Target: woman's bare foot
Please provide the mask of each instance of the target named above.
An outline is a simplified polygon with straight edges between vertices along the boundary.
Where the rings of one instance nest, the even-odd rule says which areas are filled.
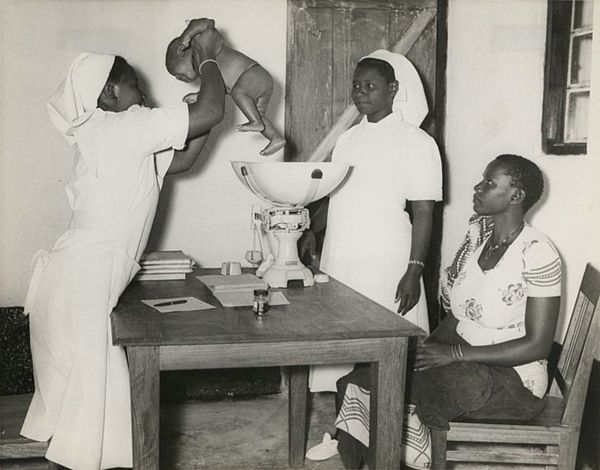
[[[236,131],[241,132],[262,132],[265,130],[265,126],[263,122],[261,121],[254,121],[256,122],[249,121],[249,122],[242,124],[238,125],[235,127]]]
[[[268,156],[273,154],[284,147],[286,143],[285,139],[283,138],[278,138],[271,141],[270,142],[265,148],[260,151],[260,155],[264,156]]]

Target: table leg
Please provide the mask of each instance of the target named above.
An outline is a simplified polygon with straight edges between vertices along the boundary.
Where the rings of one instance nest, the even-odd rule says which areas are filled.
[[[404,401],[404,393],[406,366],[406,358],[408,346],[408,338],[398,337],[396,338],[387,338],[380,341],[380,353],[379,362],[371,364],[371,383],[370,424],[369,467],[373,469],[395,469],[400,468],[401,438]]]
[[[306,441],[307,413],[308,366],[291,366],[289,369],[289,410],[288,425],[289,447],[289,466],[293,468],[299,468],[303,467]]]
[[[133,454],[133,469],[138,470],[159,470],[159,400],[160,396],[159,367],[159,349],[156,345],[146,347],[127,347],[127,353],[130,375],[131,402],[132,410]]]

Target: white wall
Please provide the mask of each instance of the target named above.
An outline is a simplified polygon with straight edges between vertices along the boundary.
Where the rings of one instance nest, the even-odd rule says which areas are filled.
[[[594,82],[595,117],[591,118],[589,151],[587,156],[546,156],[541,149],[541,131],[546,15],[546,0],[450,0],[448,26],[446,150],[448,165],[449,199],[446,206],[442,265],[446,267],[463,237],[467,220],[472,211],[471,200],[473,189],[488,162],[500,153],[516,153],[530,158],[538,164],[545,174],[547,187],[542,203],[529,214],[529,221],[546,233],[556,244],[562,256],[566,279],[562,308],[563,314],[571,311],[586,261],[594,261],[600,268],[600,200],[598,188],[600,181],[600,116],[598,108],[600,31],[600,12],[596,11],[594,46],[596,60]]]
[[[36,0],[0,0],[1,41],[0,71],[0,306],[22,305],[29,277],[29,259],[38,248],[49,248],[68,223],[69,212],[62,187],[72,164],[72,154],[46,118],[45,101],[62,79],[70,62],[79,50],[112,51],[126,56],[153,85],[148,90],[159,104],[178,99],[189,87],[176,81],[165,72],[163,62],[165,44],[181,30],[185,18],[212,15],[233,45],[259,61],[272,73],[278,85],[269,110],[279,127],[283,127],[283,88],[285,73],[286,2],[282,0],[108,1]],[[588,156],[544,156],[540,139],[546,11],[546,0],[450,0],[447,82],[446,150],[448,162],[449,198],[446,207],[442,266],[449,262],[464,233],[466,221],[472,210],[470,203],[473,185],[477,182],[487,162],[499,153],[514,152],[534,159],[546,173],[548,188],[542,205],[531,214],[530,221],[548,234],[562,252],[566,274],[564,311],[570,311],[586,260],[594,260],[600,266],[600,200],[596,183],[600,182],[600,61],[595,61],[594,101]],[[261,159],[256,153],[265,143],[261,136],[234,134],[231,127],[243,118],[229,102],[226,118],[209,141],[206,165],[166,184],[150,243],[150,248],[183,249],[204,266],[216,266],[225,260],[241,260],[252,242],[249,226],[249,208],[254,198],[236,181],[227,161],[234,159]],[[600,33],[600,8],[596,8],[596,31]],[[595,34],[595,51],[599,50],[600,34]]]
[[[191,88],[171,77],[164,68],[164,50],[169,40],[183,30],[185,19],[205,16],[215,18],[218,26],[231,45],[257,60],[273,75],[276,83],[268,114],[283,131],[284,114],[283,97],[286,57],[286,2],[278,0],[197,0],[184,1],[88,0],[84,2],[68,0],[0,0],[1,43],[0,56],[0,306],[23,305],[29,277],[29,262],[34,252],[40,248],[49,249],[68,224],[70,211],[64,194],[64,183],[69,174],[73,160],[71,152],[47,119],[45,102],[64,77],[70,63],[77,53],[84,50],[116,53],[124,56],[141,74],[148,84],[147,91],[157,104],[178,100]],[[259,160],[258,151],[267,143],[261,135],[233,133],[233,125],[245,120],[228,98],[226,118],[213,133],[204,155],[208,158],[205,166],[199,165],[188,175],[167,181],[148,248],[184,250],[203,266],[216,266],[226,260],[241,260],[253,242],[250,227],[250,205],[256,200],[237,180],[229,165],[229,160]],[[280,154],[269,159],[280,159]]]

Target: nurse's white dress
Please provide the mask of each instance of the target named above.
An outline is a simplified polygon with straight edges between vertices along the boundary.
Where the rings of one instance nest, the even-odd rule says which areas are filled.
[[[397,285],[407,269],[410,253],[412,226],[405,208],[407,200],[442,200],[441,160],[436,143],[428,134],[419,128],[403,121],[401,114],[394,112],[377,123],[370,123],[365,119],[339,137],[332,155],[332,161],[351,164],[350,176],[330,196],[327,226],[320,269],[362,294],[392,311],[397,312],[398,305],[395,301]],[[312,366],[309,381],[311,391],[335,391],[335,380],[352,370],[353,364],[342,366]],[[421,295],[418,303],[405,317],[427,332],[429,331],[425,294],[421,280]]]
[[[132,443],[129,377],[124,349],[112,345],[109,316],[119,297],[139,268],[138,261],[145,247],[154,217],[163,178],[173,156],[173,148],[184,148],[188,128],[188,105],[182,105],[152,109],[134,106],[125,112],[111,113],[97,109],[85,124],[74,130],[77,146],[76,162],[66,191],[73,213],[69,228],[59,239],[52,250],[37,257],[25,308],[30,313],[31,341],[35,380],[35,393],[22,429],[23,436],[40,441],[51,439],[47,454],[47,459],[73,469],[94,469],[132,466]]]

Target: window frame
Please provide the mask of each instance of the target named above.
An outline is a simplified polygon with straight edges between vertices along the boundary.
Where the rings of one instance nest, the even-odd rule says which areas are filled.
[[[555,0],[548,0],[548,14],[546,38],[546,45],[542,123],[542,148],[545,153],[551,155],[585,155],[587,151],[587,143],[565,142],[565,131],[567,108],[567,90],[570,86],[570,80],[571,66],[570,53],[572,30],[572,14],[575,1]]]

